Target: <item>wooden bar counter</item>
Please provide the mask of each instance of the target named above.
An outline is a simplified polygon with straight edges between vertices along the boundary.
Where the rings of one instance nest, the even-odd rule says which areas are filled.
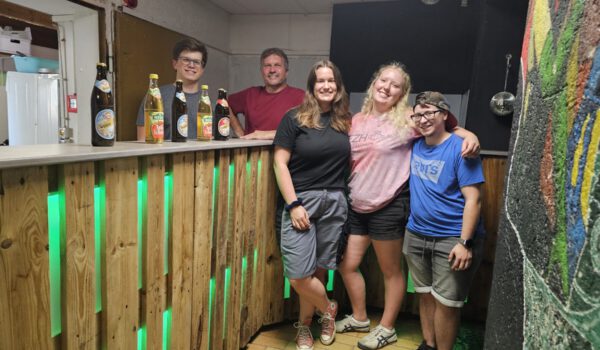
[[[265,324],[282,321],[284,316],[282,265],[273,226],[276,186],[273,178],[271,141],[232,140],[224,142],[192,142],[155,145],[133,142],[117,142],[114,147],[103,148],[70,144],[0,147],[0,349],[163,349],[163,343],[169,349],[239,349]]]

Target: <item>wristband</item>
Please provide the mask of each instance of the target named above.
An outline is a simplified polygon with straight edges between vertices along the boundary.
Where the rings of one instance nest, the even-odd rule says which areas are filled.
[[[294,208],[295,207],[302,205],[303,203],[301,198],[296,198],[298,199],[294,201],[289,204],[286,204],[285,206],[285,210],[288,211]]]

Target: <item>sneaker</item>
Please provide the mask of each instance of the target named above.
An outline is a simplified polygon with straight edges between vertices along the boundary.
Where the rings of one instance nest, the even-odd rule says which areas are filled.
[[[336,332],[340,333],[349,332],[370,332],[370,320],[362,321],[358,321],[351,315],[346,315],[342,320],[336,321],[335,325],[336,329]]]
[[[320,337],[321,343],[325,345],[329,345],[334,342],[336,330],[335,321],[336,314],[337,316],[338,305],[336,301],[331,301],[329,306],[326,311],[323,315],[318,322],[322,324],[322,329]]]
[[[298,331],[296,337],[296,350],[313,350],[314,341],[309,326],[299,323],[301,322],[297,322],[293,325]]]
[[[422,341],[422,342],[416,350],[436,350],[436,348],[428,345],[427,344],[425,340]]]
[[[390,330],[385,329],[382,325],[379,325],[371,331],[368,335],[360,339],[357,345],[361,349],[366,350],[370,350],[379,349],[389,344],[397,341],[397,337],[394,329]]]

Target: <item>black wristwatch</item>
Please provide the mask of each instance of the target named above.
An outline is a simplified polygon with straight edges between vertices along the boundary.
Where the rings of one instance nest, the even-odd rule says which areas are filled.
[[[473,239],[465,239],[459,238],[459,243],[465,247],[469,249],[471,249],[473,246]]]

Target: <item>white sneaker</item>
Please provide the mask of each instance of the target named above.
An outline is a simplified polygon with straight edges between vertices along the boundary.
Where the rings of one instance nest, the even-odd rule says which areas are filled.
[[[394,329],[390,330],[385,329],[382,325],[379,325],[371,331],[368,335],[360,339],[357,345],[360,349],[367,350],[372,350],[379,349],[389,344],[397,341],[397,337]]]
[[[297,322],[293,325],[298,331],[296,337],[296,350],[313,350],[314,341],[309,327],[300,323],[301,322]]]
[[[370,332],[370,320],[362,321],[358,321],[351,315],[346,315],[341,321],[335,321],[336,331],[340,333],[349,332]]]

